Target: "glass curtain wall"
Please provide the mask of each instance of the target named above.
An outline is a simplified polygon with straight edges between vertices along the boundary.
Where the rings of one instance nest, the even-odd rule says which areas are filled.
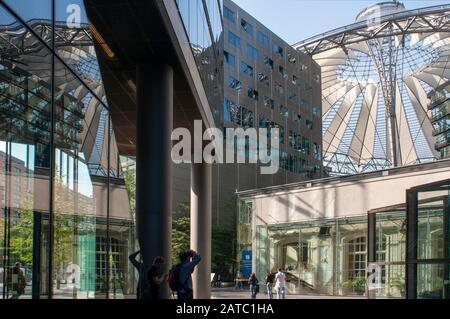
[[[135,290],[134,274],[128,262],[128,256],[134,249],[134,226],[112,126],[91,32],[96,29],[87,20],[82,0],[5,0],[0,2],[0,188],[0,298],[68,298],[72,299],[99,298],[124,298]]]
[[[391,211],[387,210],[369,214],[368,225],[369,231],[372,226],[372,222],[374,223],[373,228],[375,233],[372,239],[369,234],[368,252],[369,256],[374,255],[373,260],[368,259],[368,264],[372,263],[376,265],[379,272],[379,277],[375,277],[373,284],[377,283],[379,285],[367,286],[371,293],[371,298],[405,298],[405,292],[406,250],[406,216],[404,204],[402,207]],[[380,282],[376,282],[376,278],[380,279]],[[374,219],[369,218],[371,214]],[[373,245],[369,242],[373,240]]]
[[[256,243],[258,255],[256,268],[259,278],[263,279],[267,271],[276,272],[278,268],[282,268],[287,273],[288,292],[292,294],[337,295],[362,295],[365,291],[365,284],[367,224],[363,217],[350,218],[323,220],[273,226],[258,226]]]
[[[198,67],[204,88],[214,117],[217,123],[220,118],[220,107],[223,100],[223,75],[220,52],[223,47],[221,43],[223,36],[222,13],[223,1],[219,0],[192,0],[188,1],[182,0],[175,0],[188,37],[195,60]]]

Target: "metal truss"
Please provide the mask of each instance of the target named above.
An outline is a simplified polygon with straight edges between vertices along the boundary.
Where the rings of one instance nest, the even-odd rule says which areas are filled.
[[[107,152],[103,152],[107,145],[109,126],[107,119],[104,115],[106,99],[94,45],[91,28],[88,24],[82,24],[77,28],[69,28],[66,23],[56,23],[54,31],[55,52],[59,58],[55,64],[55,86],[58,92],[68,92],[79,101],[83,103],[83,128],[79,135],[80,143],[79,151],[83,153],[87,164],[92,175],[107,176]],[[52,33],[52,23],[48,20],[29,20],[26,27],[18,21],[12,24],[0,26],[0,63],[10,68],[17,68],[45,82],[50,83],[51,69],[50,64]],[[120,162],[110,164],[113,166],[111,173],[115,176],[121,176]],[[113,133],[112,139],[111,158],[116,158],[118,150]]]
[[[404,36],[410,34],[420,34],[440,32],[450,32],[450,5],[442,5],[421,9],[406,11],[381,17],[379,23],[372,25],[367,21],[359,22],[324,33],[299,42],[293,45],[295,48],[312,56],[316,54],[336,48],[341,48],[345,51],[348,45],[370,40],[394,36]]]
[[[439,158],[434,146],[433,128],[428,113],[428,96],[434,89],[450,80],[450,5],[443,5],[415,10],[403,11],[382,15],[373,20],[365,20],[327,32],[295,44],[296,49],[311,56],[321,66],[323,137],[323,156],[325,166],[336,174],[353,174],[367,171],[414,164]]]

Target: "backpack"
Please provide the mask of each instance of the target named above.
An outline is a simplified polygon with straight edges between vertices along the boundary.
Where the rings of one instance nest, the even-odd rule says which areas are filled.
[[[174,292],[178,292],[185,288],[185,284],[186,284],[189,278],[189,275],[186,280],[183,284],[180,279],[181,275],[181,264],[179,264],[175,266],[169,271],[168,281],[170,289]]]

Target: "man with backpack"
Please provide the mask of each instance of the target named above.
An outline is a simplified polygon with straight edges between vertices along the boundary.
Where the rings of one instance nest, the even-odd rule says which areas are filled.
[[[179,253],[180,263],[172,268],[169,274],[169,286],[173,292],[177,292],[177,299],[193,299],[193,288],[192,279],[191,275],[195,269],[196,265],[202,260],[201,256],[197,254],[193,249],[189,251],[183,251]]]

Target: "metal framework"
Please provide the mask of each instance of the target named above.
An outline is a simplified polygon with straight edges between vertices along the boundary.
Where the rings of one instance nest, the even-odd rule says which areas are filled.
[[[450,79],[450,5],[439,6],[407,11],[400,11],[383,15],[383,6],[390,3],[379,4],[381,15],[373,20],[367,19],[311,38],[293,45],[296,49],[312,56],[322,69],[323,148],[325,165],[336,174],[358,173],[366,171],[413,164],[437,159],[439,155],[434,148],[433,129],[427,112],[429,101],[427,95],[437,87]],[[400,2],[393,2],[400,8],[404,8]]]
[[[89,168],[91,175],[108,176],[108,136],[107,132],[111,129],[108,122],[107,103],[93,41],[92,32],[89,26],[81,24],[79,28],[68,28],[66,23],[55,23],[54,30],[55,52],[59,58],[55,64],[55,87],[57,92],[69,92],[77,101],[82,101],[85,107],[82,111],[83,115],[82,129],[79,135],[80,152],[84,154],[84,160]],[[0,26],[0,64],[8,65],[13,68],[18,68],[34,76],[39,80],[50,83],[51,74],[49,65],[51,54],[49,49],[42,42],[46,43],[50,46],[52,39],[52,24],[50,20],[28,20],[28,28],[18,22]],[[122,173],[118,158],[118,151],[113,131],[112,136],[111,155],[114,160],[112,166],[110,174],[119,177]]]

